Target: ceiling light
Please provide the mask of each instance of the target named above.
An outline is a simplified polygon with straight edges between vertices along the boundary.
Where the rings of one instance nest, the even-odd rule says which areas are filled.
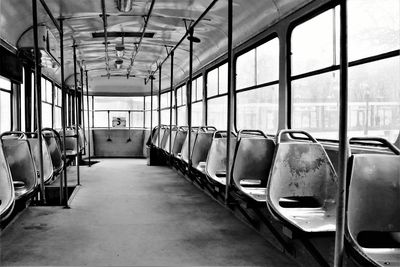
[[[116,1],[117,3],[117,7],[120,12],[130,12],[132,9],[133,0],[118,0]]]
[[[187,38],[188,40],[193,42],[194,43],[200,43],[201,41],[198,37],[194,36],[190,36],[190,34]]]
[[[119,58],[123,57],[125,48],[123,43],[118,43],[120,44],[116,44],[115,48],[116,50],[116,54],[118,58]]]
[[[122,59],[118,59],[115,61],[115,65],[116,69],[121,69],[123,62],[123,60]]]

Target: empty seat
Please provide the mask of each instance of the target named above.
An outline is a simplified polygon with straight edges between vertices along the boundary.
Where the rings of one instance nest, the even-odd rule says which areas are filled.
[[[185,142],[188,130],[188,128],[183,126],[179,127],[177,132],[175,138],[172,151],[173,156],[178,157],[179,154],[181,153],[184,142]]]
[[[171,151],[174,145],[175,138],[177,134],[179,128],[176,126],[172,126],[172,129],[171,129],[169,134],[168,135],[165,143],[163,147],[163,149],[166,153],[170,154]],[[171,150],[170,147],[170,141],[171,143]]]
[[[187,134],[180,153],[178,154],[178,158],[180,158],[183,162],[188,163],[191,156],[191,155],[189,156],[188,148],[189,146],[189,139]],[[197,132],[200,130],[199,127],[192,127],[192,129],[190,135],[190,148],[191,154],[193,153],[194,143],[195,145],[197,134]]]
[[[46,142],[43,137],[42,142],[42,148],[43,170],[43,175],[44,181],[45,183],[49,183],[53,177],[53,166],[50,154],[47,147]],[[35,164],[37,170],[40,170],[40,156],[39,143],[38,138],[34,137],[32,138],[28,138],[29,143],[30,145],[31,151]]]
[[[161,130],[161,134],[160,136],[161,140],[159,148],[163,150],[164,150],[164,148],[170,135],[170,127],[168,126],[164,126]]]
[[[4,155],[2,145],[0,145],[0,222],[5,220],[11,213],[13,209],[15,197],[14,192],[14,188],[12,180],[10,171]]]
[[[275,142],[267,137],[262,131],[254,130],[243,130],[238,133],[236,149],[232,167],[232,178],[233,184],[236,188],[249,197],[259,202],[266,202],[266,187],[275,149]]]
[[[158,148],[159,146],[159,139],[161,144],[161,142],[163,137],[166,129],[166,126],[162,125],[160,126],[162,127],[157,127],[157,128],[152,138],[152,144],[156,147]]]
[[[78,139],[80,134],[76,135],[76,131],[74,126],[70,126],[65,129],[65,150],[67,157],[72,157],[76,156],[79,151],[80,153],[80,147],[77,146],[77,137]],[[61,130],[59,133],[61,137],[62,141],[63,139],[63,133]],[[79,143],[79,139],[78,141]]]
[[[267,201],[270,211],[284,221],[304,232],[328,232],[335,231],[336,204],[335,200],[337,189],[337,177],[332,165],[322,145],[315,140],[309,133],[303,131],[289,130],[281,130],[277,136],[277,144],[267,189]],[[282,134],[302,134],[308,137],[311,142],[290,139],[285,142],[281,142]]]
[[[351,156],[349,165],[350,175],[350,184],[348,194],[347,219],[347,238],[354,252],[358,253],[366,262],[360,263],[365,265],[386,266],[400,266],[400,151],[385,140],[381,139],[383,143],[387,144],[396,155],[372,154],[359,154]],[[356,138],[366,140],[367,138]]]
[[[198,132],[194,146],[191,161],[192,159],[192,166],[199,171],[203,173],[205,173],[205,163],[207,159],[208,153],[210,149],[214,134],[217,130],[213,127],[208,127],[206,128],[202,127],[201,126],[202,130]]]
[[[205,166],[205,171],[210,182],[214,184],[226,186],[226,175],[227,159],[226,161],[227,138],[226,131],[219,131],[214,134],[211,146],[208,155]],[[234,154],[236,143],[236,137],[233,133],[230,144],[230,159],[232,161]]]
[[[62,159],[62,153],[61,140],[59,135],[54,129],[48,128],[44,128],[42,131],[43,137],[47,145],[48,150],[52,161],[54,176],[56,176],[62,171],[64,164],[63,160]]]
[[[25,134],[21,132],[6,132],[1,135],[2,144],[5,157],[10,170],[13,181],[14,186],[15,198],[17,200],[26,196],[28,196],[35,191],[38,183],[37,175],[33,158],[31,152],[29,144]]]

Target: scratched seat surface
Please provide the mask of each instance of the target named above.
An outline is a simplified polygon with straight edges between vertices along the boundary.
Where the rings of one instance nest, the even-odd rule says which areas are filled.
[[[6,219],[11,213],[13,209],[15,197],[13,184],[10,171],[4,155],[2,146],[0,144],[0,222]]]
[[[358,155],[353,155],[351,160],[352,164],[348,196],[347,223],[347,236],[355,250],[367,260],[369,265],[388,266],[400,266],[400,155],[395,155],[360,154]]]
[[[236,188],[238,189],[249,197],[259,202],[266,202],[266,188],[275,148],[275,142],[264,135],[245,135],[242,137],[239,133],[232,170],[232,180]]]
[[[227,145],[227,140],[226,136],[220,136],[214,135],[205,165],[205,171],[210,182],[225,186],[226,184],[226,173],[227,159],[226,155]],[[236,138],[232,136],[230,144],[230,149],[231,153],[230,154],[231,160],[233,160],[235,145],[236,147]]]
[[[316,141],[312,143],[292,140],[291,141],[278,143],[275,152],[267,188],[267,202],[271,211],[277,215],[280,219],[305,232],[328,232],[335,231],[336,206],[335,199],[337,188],[337,177],[332,165],[322,145]]]

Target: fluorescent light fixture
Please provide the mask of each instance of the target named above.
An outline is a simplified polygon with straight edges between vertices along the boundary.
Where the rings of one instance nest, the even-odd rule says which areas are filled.
[[[118,0],[116,1],[117,3],[117,7],[120,12],[130,12],[132,10],[133,0]]]
[[[115,65],[116,69],[121,69],[123,62],[123,60],[122,59],[118,59],[115,61]]]

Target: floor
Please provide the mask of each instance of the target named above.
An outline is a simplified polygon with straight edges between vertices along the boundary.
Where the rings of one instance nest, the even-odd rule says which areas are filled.
[[[201,266],[220,265],[251,266],[297,266],[295,262],[279,251],[226,209],[167,167],[148,167],[144,159],[102,159],[100,163],[90,167],[81,167],[81,186],[73,199],[69,210],[58,207],[29,207],[10,225],[1,233],[0,246],[1,258],[0,265],[110,265],[161,266],[172,265]]]

